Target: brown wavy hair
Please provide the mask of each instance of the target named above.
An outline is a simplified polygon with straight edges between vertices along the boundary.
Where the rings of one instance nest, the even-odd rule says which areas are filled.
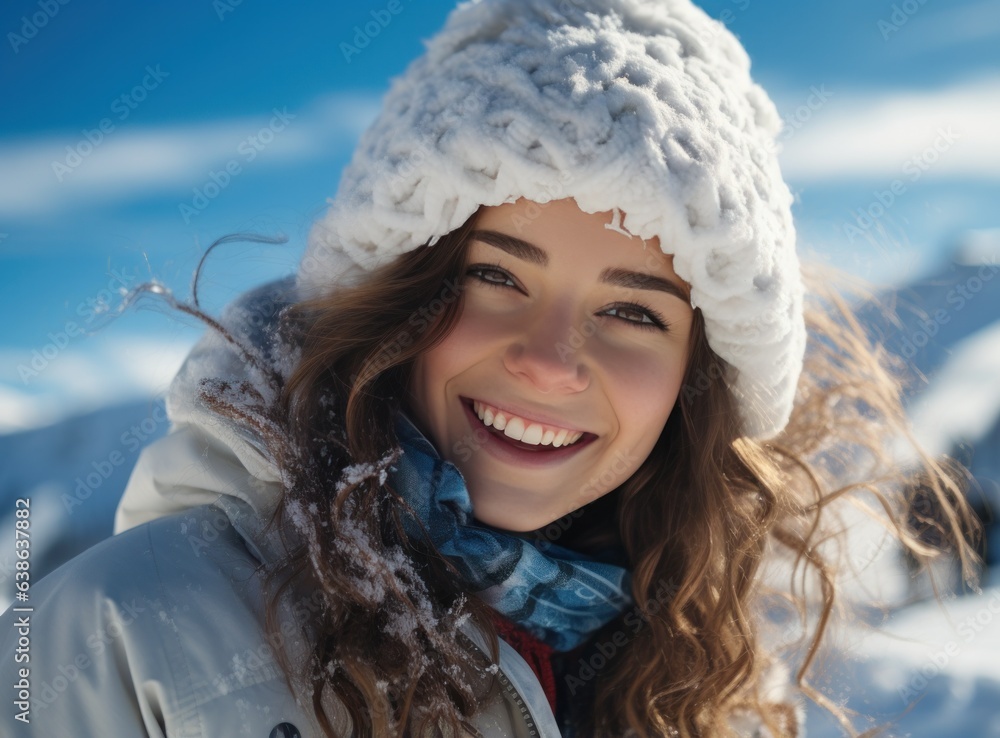
[[[741,436],[735,399],[724,380],[730,368],[709,348],[700,311],[696,309],[691,338],[691,357],[677,402],[653,451],[632,476],[607,494],[535,534],[540,546],[552,540],[587,552],[614,542],[625,547],[636,606],[591,637],[592,645],[622,631],[626,641],[591,674],[577,676],[586,689],[573,703],[572,719],[582,735],[733,736],[731,723],[745,713],[759,716],[775,737],[796,735],[796,704],[767,693],[764,676],[778,659],[760,638],[761,605],[772,592],[762,581],[762,561],[785,558],[792,570],[784,596],[798,610],[806,636],[795,683],[802,692],[834,713],[848,734],[857,735],[848,715],[807,680],[838,599],[838,541],[844,538],[838,510],[848,499],[876,515],[916,559],[925,562],[946,552],[957,558],[967,579],[974,579],[976,522],[963,496],[961,467],[923,454],[910,433],[901,402],[906,368],[869,339],[851,308],[845,281],[827,272],[807,280],[808,349],[791,419],[780,436],[760,442]],[[301,354],[266,422],[243,414],[268,439],[284,476],[286,494],[269,524],[298,533],[287,538],[291,554],[267,572],[267,632],[278,634],[283,597],[294,591],[323,591],[325,604],[308,621],[312,657],[296,665],[281,648],[276,655],[292,687],[304,684],[326,736],[346,735],[344,716],[332,714],[324,695],[337,695],[357,736],[420,735],[433,731],[476,733],[469,720],[497,688],[488,665],[498,660],[498,642],[489,607],[464,588],[460,575],[427,539],[409,540],[401,522],[411,512],[385,473],[399,452],[392,421],[404,406],[413,361],[448,335],[461,313],[466,252],[475,214],[461,228],[370,273],[361,283],[292,307],[284,317]],[[914,519],[906,496],[916,487],[933,499],[935,514]],[[490,653],[484,656],[458,630],[469,617],[487,639]],[[907,442],[918,462],[902,466],[888,450],[888,439]],[[236,405],[217,400],[216,405],[233,413]]]

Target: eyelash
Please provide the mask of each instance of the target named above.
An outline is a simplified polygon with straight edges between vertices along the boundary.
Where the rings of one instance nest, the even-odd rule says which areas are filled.
[[[656,311],[643,303],[618,303],[608,309],[631,310],[646,314],[653,323],[648,323],[621,318],[617,316],[609,316],[643,330],[654,330],[667,331],[670,324]],[[516,289],[516,285],[508,285],[485,279],[474,272],[488,272],[492,271],[502,275],[513,282],[513,277],[498,264],[475,264],[467,270],[467,275],[473,275],[479,282],[491,287],[511,289]]]

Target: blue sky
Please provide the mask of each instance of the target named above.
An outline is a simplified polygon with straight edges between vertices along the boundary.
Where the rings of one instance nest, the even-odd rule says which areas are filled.
[[[293,271],[310,224],[323,211],[357,138],[374,114],[391,76],[401,72],[455,4],[438,0],[360,0],[349,3],[300,2],[291,7],[254,0],[209,0],[171,4],[37,0],[5,4],[0,13],[0,285],[0,303],[6,317],[0,339],[0,431],[41,424],[68,412],[162,390],[200,327],[148,304],[102,327],[94,307],[116,299],[117,289],[154,277],[187,296],[192,270],[206,245],[223,234],[244,230],[290,237],[287,246],[230,244],[211,259],[203,277],[205,305],[214,311],[248,285]],[[976,229],[981,240],[999,226],[996,204],[1000,198],[1000,53],[1000,4],[992,0],[810,3],[775,0],[715,0],[699,4],[738,35],[752,56],[754,77],[772,94],[786,123],[782,164],[797,199],[795,209],[802,251],[872,279],[898,282],[928,271]],[[858,220],[858,208],[879,217]],[[357,45],[357,53],[345,55],[345,44]],[[372,32],[356,39],[367,23]]]

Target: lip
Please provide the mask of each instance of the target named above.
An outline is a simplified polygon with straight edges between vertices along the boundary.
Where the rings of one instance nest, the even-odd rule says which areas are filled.
[[[507,404],[499,404],[491,400],[485,400],[481,398],[473,398],[483,403],[492,406],[509,415],[515,415],[525,420],[543,425],[547,425],[565,429],[571,432],[580,432],[587,436],[597,436],[584,429],[567,425],[561,420],[521,408],[515,405]],[[459,395],[460,400],[471,408],[474,399]]]
[[[591,433],[584,432],[584,436],[575,444],[546,451],[533,451],[520,449],[501,439],[485,427],[474,411],[471,400],[461,397],[463,409],[474,432],[481,430],[486,433],[476,433],[475,438],[482,439],[482,448],[492,456],[506,463],[529,468],[543,468],[564,462],[580,453],[596,440],[597,436]]]

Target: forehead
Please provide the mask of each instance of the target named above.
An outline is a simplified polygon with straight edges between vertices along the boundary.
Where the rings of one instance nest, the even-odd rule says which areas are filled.
[[[663,276],[687,289],[688,285],[673,271],[673,255],[662,253],[658,237],[643,239],[625,232],[621,225],[625,213],[612,211],[589,213],[582,210],[573,198],[567,198],[540,204],[522,198],[514,202],[496,206],[483,206],[476,217],[475,226],[476,230],[494,230],[526,241],[549,253],[549,262],[572,260],[574,264],[586,262],[603,267],[609,266],[625,268]]]

